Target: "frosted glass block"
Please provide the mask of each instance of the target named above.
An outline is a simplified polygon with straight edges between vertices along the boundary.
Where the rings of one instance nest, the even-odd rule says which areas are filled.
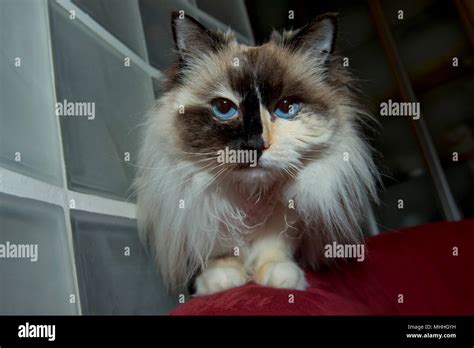
[[[75,291],[71,254],[68,244],[63,209],[57,206],[34,200],[26,199],[0,193],[0,315],[48,315],[77,314],[77,295]],[[23,249],[22,258],[14,257],[14,249],[18,254],[19,249]],[[19,247],[23,245],[28,247]]]
[[[52,66],[49,44],[49,33],[47,17],[47,1],[11,0],[0,0],[0,161],[0,165],[14,171],[60,186],[62,182],[57,121],[54,111],[54,94]]]
[[[252,38],[252,33],[250,23],[248,19],[245,4],[243,0],[230,0],[226,1],[216,0],[197,0],[197,5],[200,9],[233,29],[248,38]]]
[[[146,47],[138,1],[139,0],[74,0],[73,2],[92,17],[102,26],[140,56],[145,59],[147,59]]]
[[[173,39],[171,25],[171,20],[172,12],[183,10],[186,14],[198,18],[195,10],[188,2],[181,0],[162,0],[158,1],[152,0],[140,0],[140,7],[150,63],[158,69],[164,69],[176,60],[175,52],[175,45]]]
[[[129,188],[135,172],[133,164],[137,158],[138,142],[140,131],[139,125],[143,122],[143,115],[154,100],[151,78],[132,61],[128,67],[126,58],[107,43],[98,37],[78,20],[70,20],[66,11],[52,2],[51,8],[51,26],[56,77],[57,98],[60,103],[86,103],[89,108],[86,112],[79,113],[72,111],[75,115],[80,114],[84,116],[60,116],[68,181],[68,187],[72,190],[126,200],[130,194]]]
[[[104,215],[100,215],[74,210],[71,215],[75,245],[75,251],[81,297],[82,310],[84,314],[164,314],[177,305],[177,296],[171,296],[165,290],[151,257],[146,254],[138,238],[135,220]]]

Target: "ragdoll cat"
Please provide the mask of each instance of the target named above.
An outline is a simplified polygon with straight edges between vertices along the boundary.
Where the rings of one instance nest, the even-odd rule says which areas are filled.
[[[378,176],[368,145],[361,139],[360,125],[366,116],[356,101],[350,75],[342,65],[342,59],[333,56],[336,27],[335,14],[325,14],[299,30],[272,34],[270,41],[256,48],[237,43],[232,32],[221,33],[208,30],[191,17],[173,14],[172,25],[179,61],[165,73],[165,91],[148,114],[136,183],[138,194],[138,216],[141,239],[152,247],[166,285],[172,289],[183,286],[193,278],[197,295],[209,294],[242,285],[252,280],[262,285],[280,288],[304,289],[307,285],[302,268],[307,267],[315,269],[332,261],[324,257],[324,246],[330,242],[351,243],[360,241],[363,233],[361,225],[370,198],[376,199],[376,184]],[[255,153],[256,164],[222,161],[223,150]]]

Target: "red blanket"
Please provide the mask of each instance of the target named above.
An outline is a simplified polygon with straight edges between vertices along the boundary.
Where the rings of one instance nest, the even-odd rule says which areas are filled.
[[[465,220],[460,222],[446,222],[430,224],[409,228],[395,232],[387,232],[368,239],[365,261],[359,262],[354,260],[341,263],[338,268],[318,273],[306,272],[310,287],[305,291],[268,288],[252,283],[217,294],[193,298],[172,311],[171,315],[469,315],[474,315],[474,220]]]

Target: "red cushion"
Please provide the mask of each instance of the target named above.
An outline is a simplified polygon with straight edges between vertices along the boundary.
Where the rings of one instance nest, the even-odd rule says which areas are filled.
[[[217,294],[193,298],[186,303],[171,311],[172,315],[375,315],[451,315],[474,314],[474,219],[457,222],[446,222],[423,225],[394,232],[384,233],[368,239],[365,262],[350,261],[340,264],[339,268],[319,273],[306,272],[310,287],[305,291],[268,288],[252,283]],[[454,247],[458,247],[458,256],[453,255]],[[403,303],[399,303],[399,295],[403,295]],[[290,294],[294,295],[294,303],[289,303],[292,298]]]

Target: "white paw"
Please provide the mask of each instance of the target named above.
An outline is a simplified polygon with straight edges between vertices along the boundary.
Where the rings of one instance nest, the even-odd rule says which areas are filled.
[[[195,282],[196,294],[194,295],[205,295],[214,293],[243,285],[247,282],[247,276],[244,271],[235,267],[212,267],[207,269],[197,277]]]
[[[307,285],[305,278],[304,273],[296,263],[292,261],[283,261],[281,262],[277,262],[269,263],[264,265],[263,272],[260,278],[256,281],[262,285],[278,288],[282,288],[302,290],[306,289]]]

